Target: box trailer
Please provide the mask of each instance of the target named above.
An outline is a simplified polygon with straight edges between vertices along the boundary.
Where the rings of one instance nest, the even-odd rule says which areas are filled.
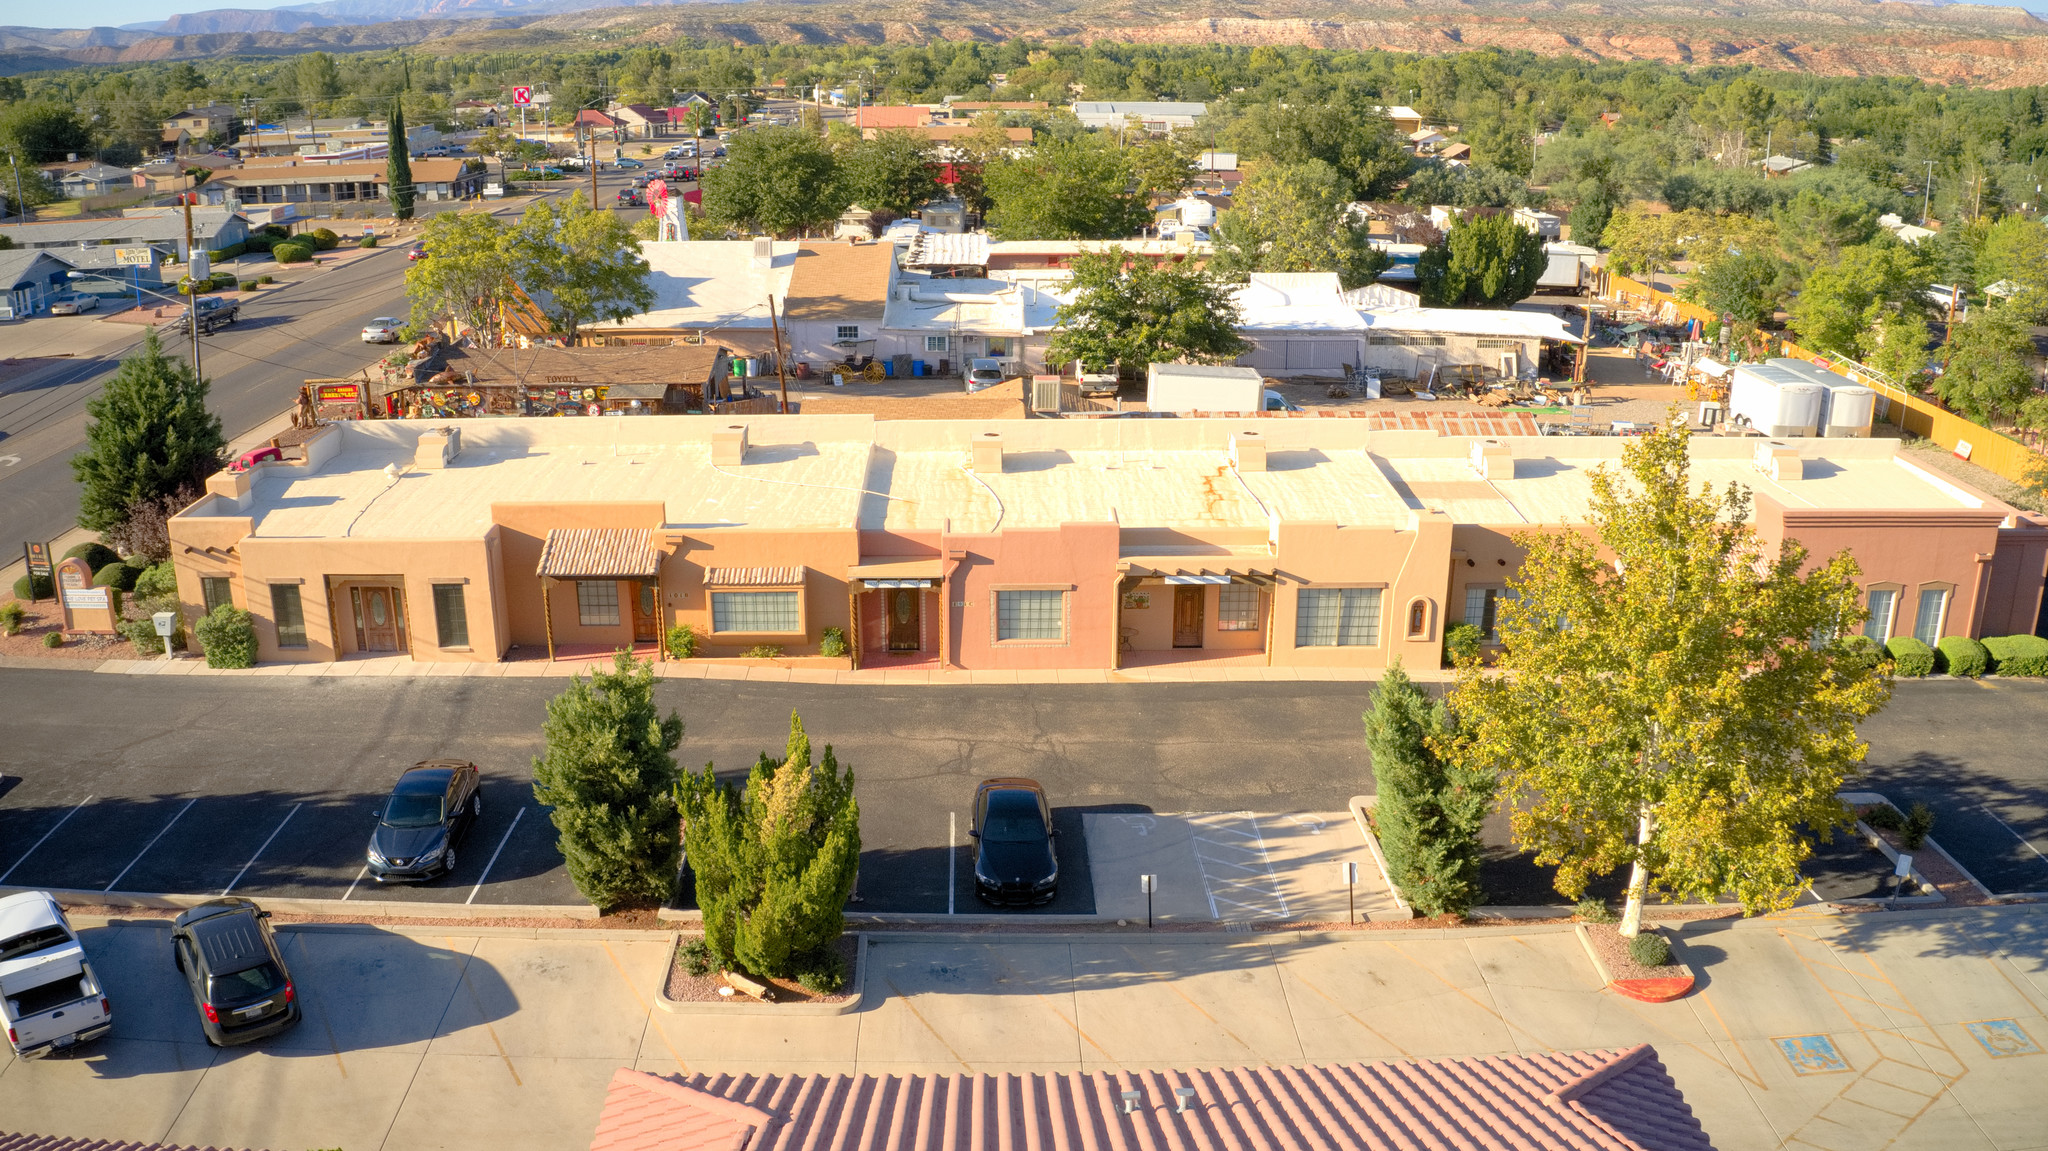
[[[1825,393],[1819,423],[1819,434],[1833,438],[1869,438],[1874,419],[1876,392],[1872,389],[1857,383],[1845,376],[1808,361],[1787,357],[1777,357],[1765,361],[1766,365],[1783,368],[1824,389]]]
[[[1264,409],[1264,383],[1260,371],[1247,367],[1169,363],[1148,365],[1146,402],[1150,411],[1256,412]]]
[[[1737,366],[1730,372],[1729,419],[1734,426],[1751,428],[1771,438],[1797,438],[1818,436],[1828,389],[1807,379],[1804,374],[1774,364],[1746,364]]]

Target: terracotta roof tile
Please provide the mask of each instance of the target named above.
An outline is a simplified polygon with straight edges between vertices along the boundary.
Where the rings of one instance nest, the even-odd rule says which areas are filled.
[[[1622,1050],[1330,1066],[1040,1075],[767,1076],[699,1074],[680,1084],[623,1068],[615,1075],[591,1151],[864,1151],[875,1147],[900,1151],[1176,1151],[1527,1151],[1712,1151],[1710,1143],[1651,1047]],[[1124,1092],[1136,1092],[1136,1107],[1126,1112]],[[1176,1091],[1193,1091],[1185,1109]]]
[[[194,1146],[38,1135],[0,1131],[0,1151],[219,1151],[213,1147],[201,1148]]]
[[[661,554],[649,529],[617,528],[550,529],[546,534],[537,570],[540,577],[604,579],[652,579],[658,576]]]

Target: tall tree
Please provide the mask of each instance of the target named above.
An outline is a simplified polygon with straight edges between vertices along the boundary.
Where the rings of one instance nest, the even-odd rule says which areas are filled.
[[[2037,391],[2037,380],[2030,362],[2036,351],[2024,317],[2011,305],[1993,305],[1977,308],[1967,320],[1951,327],[1943,371],[1934,381],[1933,390],[1953,409],[1978,423],[1987,424],[2000,417],[2016,417],[2022,404]]]
[[[1151,223],[1150,203],[1139,188],[1127,154],[1116,147],[1113,137],[1087,134],[1065,139],[1049,139],[1019,157],[1006,156],[983,170],[983,182],[992,205],[988,213],[989,232],[999,239],[1110,239],[1131,236]]]
[[[937,178],[933,145],[925,134],[906,129],[883,130],[873,140],[854,138],[836,158],[846,191],[854,203],[875,212],[886,212],[894,218],[904,218],[938,195],[941,187]]]
[[[498,330],[503,306],[511,302],[515,271],[505,242],[508,229],[497,217],[485,212],[443,212],[429,218],[422,242],[433,258],[409,263],[405,273],[405,289],[412,303],[413,326],[424,330],[451,318],[479,333],[492,334]]]
[[[559,208],[554,200],[541,200],[528,207],[518,224],[501,241],[517,283],[551,324],[554,332],[573,344],[582,325],[602,320],[618,321],[646,311],[656,299],[648,280],[649,267],[629,224],[613,212],[593,210],[578,190]]]
[[[717,227],[791,237],[823,230],[836,222],[852,202],[834,155],[824,140],[795,126],[774,126],[751,130],[729,138],[727,164],[707,171],[702,180],[703,204],[708,222]]]
[[[399,97],[392,97],[387,133],[388,156],[387,165],[388,196],[394,219],[407,220],[412,218],[415,195],[402,102]]]
[[[1417,265],[1417,283],[1426,304],[1460,307],[1505,307],[1532,295],[1547,265],[1542,236],[1518,224],[1511,216],[1503,214],[1482,217],[1454,225],[1441,241],[1425,250]]]
[[[1866,202],[1848,195],[1828,195],[1809,188],[1802,190],[1774,211],[1779,242],[1787,259],[1800,267],[1837,261],[1845,248],[1870,242],[1878,233],[1877,211]]]
[[[1427,915],[1463,914],[1484,900],[1478,873],[1482,856],[1481,827],[1492,806],[1494,782],[1488,772],[1442,754],[1445,741],[1450,738],[1447,709],[1442,701],[1433,702],[1407,677],[1397,658],[1375,688],[1371,710],[1365,714],[1366,739],[1377,789],[1374,819],[1389,870],[1406,903]]]
[[[1249,348],[1237,331],[1239,313],[1231,289],[1205,271],[1181,265],[1156,266],[1146,261],[1123,264],[1121,254],[1101,253],[1077,257],[1069,286],[1074,300],[1056,312],[1056,329],[1046,355],[1056,363],[1080,358],[1090,370],[1104,370],[1115,362],[1128,372],[1142,371],[1148,363],[1181,360],[1199,363],[1227,363]]]
[[[2048,317],[2048,226],[2032,216],[2023,215],[2006,216],[1987,229],[1976,261],[1978,277],[1986,287],[2001,285],[2010,293],[2009,302],[2024,316],[2036,322]]]
[[[1344,180],[1326,162],[1312,160],[1300,165],[1267,164],[1245,178],[1232,198],[1233,207],[1220,216],[1215,232],[1216,252],[1211,268],[1219,275],[1240,281],[1253,272],[1336,271],[1347,289],[1373,282],[1389,263],[1385,254],[1370,245],[1368,224],[1351,213]]]
[[[220,419],[207,409],[208,382],[197,376],[191,365],[165,356],[154,328],[146,332],[143,346],[123,361],[99,396],[87,401],[86,449],[70,461],[81,490],[79,525],[93,532],[118,528],[139,508],[160,497],[194,493],[220,465],[225,443]]]
[[[1519,534],[1515,542],[1527,552],[1498,625],[1503,651],[1493,672],[1471,657],[1461,662],[1451,704],[1461,729],[1454,753],[1470,768],[1500,774],[1516,842],[1558,868],[1557,889],[1576,898],[1591,879],[1630,865],[1623,934],[1635,935],[1650,890],[1707,901],[1732,894],[1752,913],[1787,907],[1801,888],[1800,863],[1812,854],[1805,828],[1826,835],[1849,820],[1838,792],[1865,756],[1855,725],[1883,705],[1889,684],[1844,642],[1862,617],[1856,565],[1847,552],[1816,563],[1794,539],[1770,546],[1754,530],[1748,490],[1690,486],[1689,431],[1678,420],[1624,447],[1621,469],[1592,473],[1589,529]]]
[[[1878,325],[1862,362],[1900,387],[1919,392],[1927,385],[1931,332],[1925,317],[1917,311],[1900,311],[1885,315]]]
[[[1321,159],[1347,180],[1347,200],[1385,200],[1411,171],[1415,160],[1402,148],[1405,143],[1386,115],[1364,104],[1348,101],[1285,106],[1275,103],[1258,103],[1230,128],[1230,138],[1242,152],[1255,157],[1293,165]]]
[[[1924,257],[1903,245],[1887,239],[1844,249],[1838,262],[1812,270],[1789,309],[1791,326],[1805,346],[1822,351],[1836,351],[1856,358],[1869,350],[1872,330],[1890,313],[1928,311],[1925,293],[1932,279]]]
[[[764,752],[752,770],[743,793],[717,779],[712,764],[699,773],[685,773],[678,793],[698,902],[703,911],[706,943],[721,964],[768,976],[787,976],[818,967],[821,953],[844,932],[843,910],[857,878],[860,848],[859,813],[851,770],[842,771],[829,744],[817,764],[800,718],[793,712],[785,754],[779,761]]]
[[[1756,327],[1771,320],[1789,288],[1789,268],[1769,250],[1738,252],[1722,252],[1705,259],[1685,286],[1684,294],[1720,316],[1732,316],[1736,322]]]
[[[572,881],[584,898],[603,910],[634,903],[661,903],[671,898],[681,859],[680,829],[675,791],[680,776],[673,753],[680,743],[685,727],[673,711],[663,719],[654,703],[652,665],[619,651],[612,670],[576,676],[566,691],[548,702],[543,727],[544,751],[534,759],[535,799],[554,810],[550,817],[558,832],[558,845]]]
[[[953,190],[972,212],[985,213],[989,206],[985,177],[986,170],[1009,156],[1018,146],[1012,143],[1002,114],[984,110],[972,119],[970,133],[953,142],[954,168],[957,178]]]

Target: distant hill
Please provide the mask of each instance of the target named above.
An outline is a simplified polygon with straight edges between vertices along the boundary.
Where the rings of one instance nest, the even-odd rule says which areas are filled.
[[[1737,5],[1696,0],[1263,0],[1256,9],[1232,0],[1174,4],[1158,0],[766,0],[743,3],[620,3],[594,0],[325,0],[269,11],[222,9],[182,15],[153,28],[66,30],[0,28],[0,74],[66,66],[322,50],[340,52],[406,46],[437,55],[505,49],[563,49],[594,38],[612,46],[671,42],[679,36],[737,43],[916,43],[933,39],[1121,41],[1174,44],[1291,45],[1446,53],[1491,47],[1594,60],[1651,60],[1679,65],[1740,64],[1834,75],[1895,75],[1995,87],[2048,83],[2048,23],[2023,9],[1914,0],[1775,0]]]

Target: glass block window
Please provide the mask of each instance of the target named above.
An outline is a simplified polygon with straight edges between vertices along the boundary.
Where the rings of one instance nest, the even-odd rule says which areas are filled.
[[[1260,626],[1261,593],[1257,586],[1233,583],[1219,587],[1218,631],[1258,631]]]
[[[612,581],[581,580],[576,582],[579,622],[582,626],[596,626],[617,625],[620,621],[620,610],[617,584]]]
[[[772,633],[795,633],[801,631],[799,591],[712,592],[713,632]]]
[[[1471,587],[1467,590],[1464,622],[1480,629],[1484,640],[1490,642],[1497,640],[1498,610],[1500,603],[1518,598],[1517,594],[1507,589]]]
[[[1376,588],[1306,588],[1297,593],[1297,612],[1296,646],[1376,646],[1379,638],[1379,621],[1382,591]]]
[[[439,647],[468,647],[469,641],[463,584],[435,584],[432,589]],[[613,591],[616,597],[616,586],[607,584]],[[616,607],[614,607],[614,617],[616,622]]]
[[[1931,647],[1937,645],[1943,633],[1949,593],[1947,589],[1925,588],[1920,591],[1914,631],[1915,637]]]
[[[296,585],[271,585],[270,593],[278,646],[282,648],[305,649],[308,645],[302,606],[301,589]]]
[[[997,592],[997,640],[1059,640],[1064,638],[1064,592],[1059,590],[1011,590]]]
[[[231,579],[227,577],[201,577],[201,588],[205,611],[210,614],[217,606],[232,604]]]
[[[1865,635],[1881,645],[1890,639],[1894,612],[1898,593],[1893,590],[1873,590],[1868,593],[1868,604],[1869,614],[1865,624]]]

